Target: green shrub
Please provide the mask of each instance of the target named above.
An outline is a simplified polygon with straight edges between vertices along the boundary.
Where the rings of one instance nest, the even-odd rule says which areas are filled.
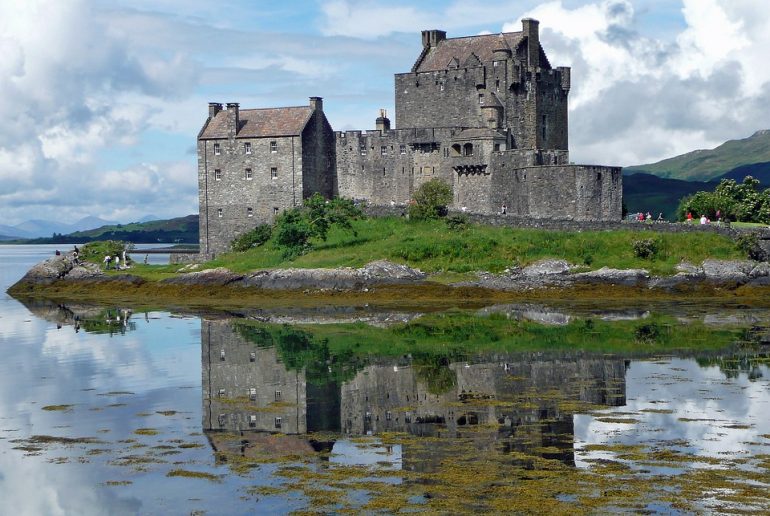
[[[654,259],[660,251],[660,242],[656,239],[644,239],[642,240],[637,240],[633,241],[633,245],[634,255],[639,258],[646,259]]]
[[[453,195],[451,186],[439,179],[432,179],[419,186],[414,195],[413,202],[409,207],[408,211],[410,219],[417,220],[423,220],[434,219],[446,216],[447,212],[447,207],[452,201]]]
[[[85,261],[101,264],[106,255],[115,256],[120,256],[124,250],[129,253],[134,247],[134,243],[115,240],[109,240],[107,241],[97,241],[84,244],[79,250],[79,259]]]
[[[232,251],[241,252],[262,245],[270,239],[272,234],[272,227],[267,224],[260,224],[258,226],[233,240],[230,245]]]
[[[743,233],[736,240],[736,248],[743,253],[750,259],[760,261],[764,261],[766,257],[766,254],[759,244],[759,240],[756,233]]]
[[[468,224],[468,219],[467,215],[461,214],[456,214],[451,216],[447,217],[446,221],[447,227],[451,230],[463,230],[467,228]]]

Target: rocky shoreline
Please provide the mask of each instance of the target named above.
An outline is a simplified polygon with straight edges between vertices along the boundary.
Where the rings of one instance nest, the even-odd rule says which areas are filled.
[[[136,286],[151,283],[160,286],[227,287],[266,291],[321,291],[367,292],[377,287],[398,285],[403,286],[416,286],[434,284],[429,275],[417,269],[383,260],[374,261],[361,268],[309,269],[289,268],[236,273],[224,268],[202,269],[200,265],[190,265],[182,268],[174,277],[153,281],[126,272],[121,274],[106,274],[98,265],[90,263],[75,263],[71,256],[63,255],[50,258],[32,267],[23,278],[9,289],[10,293],[22,294],[26,291],[45,292],[45,287],[52,285],[108,283]],[[770,287],[770,263],[747,260],[706,260],[699,265],[683,262],[678,265],[676,274],[669,276],[656,276],[643,269],[610,269],[586,270],[585,266],[575,266],[563,260],[547,259],[522,268],[515,267],[498,274],[479,272],[476,279],[450,284],[449,288],[470,288],[509,292],[527,292],[552,289],[570,289],[593,286],[630,287],[669,292],[690,288],[705,287],[724,289],[735,289],[742,286],[759,287]]]

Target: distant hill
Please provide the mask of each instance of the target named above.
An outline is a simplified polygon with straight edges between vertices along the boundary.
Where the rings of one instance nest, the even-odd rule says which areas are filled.
[[[117,222],[105,220],[94,216],[87,216],[72,224],[55,221],[36,219],[23,222],[14,226],[0,225],[0,234],[8,236],[12,238],[20,238],[24,239],[33,238],[43,238],[52,236],[54,234],[66,234],[112,224],[117,224]]]
[[[198,215],[189,215],[187,216],[164,220],[158,220],[125,224],[117,224],[105,225],[98,228],[85,231],[78,231],[53,237],[19,240],[13,242],[36,243],[83,243],[96,240],[120,240],[138,243],[153,243],[160,242],[183,243],[198,243]]]
[[[730,140],[714,149],[706,150],[698,150],[651,164],[632,166],[624,169],[624,174],[633,174],[641,172],[665,178],[693,181],[711,181],[743,166],[753,166],[760,170],[767,170],[767,165],[770,161],[770,130],[763,130],[757,132],[749,138],[738,140]]]
[[[677,208],[681,199],[686,196],[701,190],[712,191],[717,183],[713,182],[701,182],[662,178],[650,174],[636,173],[623,177],[623,200],[629,213],[650,212],[655,219],[662,212],[666,220],[675,220]]]

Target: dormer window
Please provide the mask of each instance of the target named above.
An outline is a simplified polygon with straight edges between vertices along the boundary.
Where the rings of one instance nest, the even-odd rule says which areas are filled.
[[[277,153],[277,141],[271,141],[270,144],[270,152],[273,153]]]
[[[215,143],[213,146],[214,155],[220,155],[221,153],[221,147],[219,143]]]

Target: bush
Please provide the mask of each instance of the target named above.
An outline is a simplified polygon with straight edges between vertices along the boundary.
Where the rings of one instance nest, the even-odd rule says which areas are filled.
[[[654,259],[660,250],[660,242],[655,239],[645,239],[643,240],[637,240],[633,242],[634,255],[639,258],[646,259]]]
[[[744,253],[749,259],[760,261],[765,261],[768,257],[765,252],[759,244],[759,240],[756,233],[743,233],[736,240],[736,245],[737,249]]]
[[[267,224],[261,224],[250,231],[238,237],[231,242],[230,246],[232,251],[239,252],[247,251],[249,249],[260,246],[269,240],[272,235],[272,227]]]
[[[106,255],[115,256],[121,256],[123,251],[129,252],[134,248],[134,244],[130,242],[126,242],[115,240],[109,240],[107,241],[97,241],[84,244],[79,250],[79,259],[85,261],[101,264]]]
[[[463,230],[467,228],[468,222],[468,217],[463,214],[458,214],[449,216],[446,220],[447,227],[451,230]]]
[[[419,220],[423,220],[434,219],[446,216],[447,212],[447,206],[452,202],[453,194],[451,186],[439,179],[432,179],[419,186],[414,195],[413,202],[409,207],[408,211],[410,219]]]

